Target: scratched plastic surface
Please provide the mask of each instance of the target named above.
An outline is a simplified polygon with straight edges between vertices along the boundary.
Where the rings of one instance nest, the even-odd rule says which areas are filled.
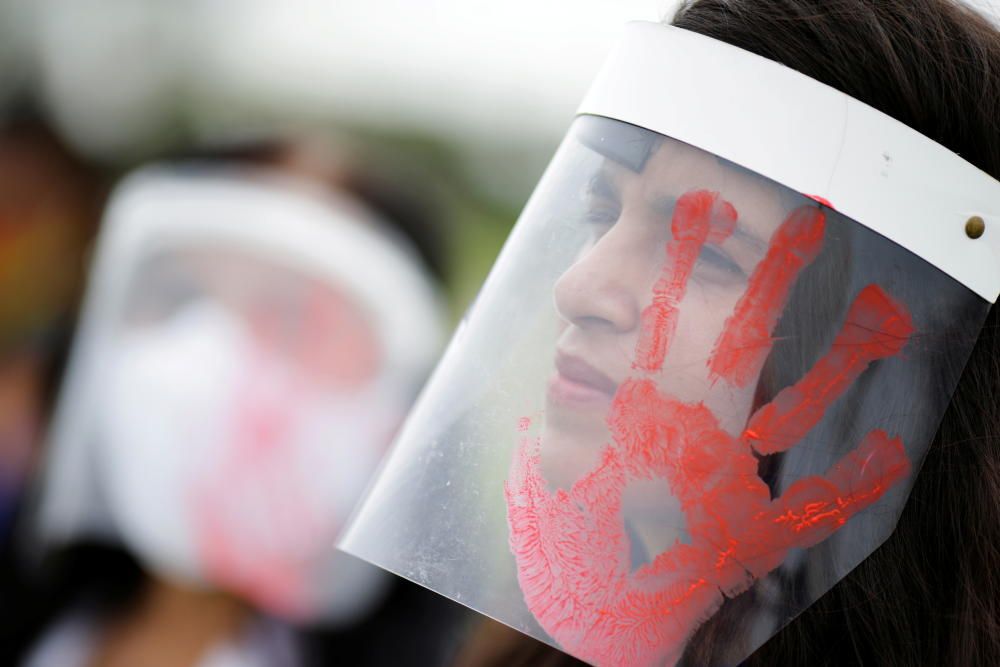
[[[836,212],[836,202],[819,202],[690,146],[616,121],[581,116],[552,162],[340,547],[596,665],[677,665],[710,655],[713,664],[737,664],[832,586],[890,536],[989,307],[987,303],[919,258]]]

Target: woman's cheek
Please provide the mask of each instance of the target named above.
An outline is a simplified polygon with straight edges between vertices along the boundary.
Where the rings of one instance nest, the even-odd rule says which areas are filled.
[[[703,403],[720,417],[724,429],[732,433],[740,433],[749,415],[755,383],[751,382],[746,390],[734,390],[724,382],[714,380],[710,375],[709,362],[716,343],[740,296],[738,290],[730,289],[707,288],[700,284],[692,284],[680,308],[677,333],[658,382],[660,392],[687,403]]]

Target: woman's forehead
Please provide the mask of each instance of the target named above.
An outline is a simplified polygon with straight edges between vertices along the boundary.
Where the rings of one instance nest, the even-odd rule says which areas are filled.
[[[605,159],[603,169],[604,175],[624,199],[639,197],[650,206],[662,210],[666,204],[691,191],[706,190],[716,192],[737,209],[741,225],[747,233],[766,241],[788,213],[788,198],[777,184],[704,151],[679,141],[664,138],[653,150],[638,172],[609,159]]]

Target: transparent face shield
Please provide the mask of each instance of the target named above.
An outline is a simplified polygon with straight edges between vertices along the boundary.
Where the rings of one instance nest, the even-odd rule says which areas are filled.
[[[85,534],[120,541],[154,573],[181,582],[231,591],[270,613],[301,621],[336,621],[354,618],[377,599],[384,583],[376,569],[330,549],[400,423],[434,355],[439,325],[433,291],[406,248],[356,212],[261,175],[193,172],[146,173],[124,184],[113,204],[88,299],[83,329],[60,405],[41,507],[43,539],[60,544]],[[389,295],[375,300],[363,286],[373,273],[410,299],[407,305],[395,304]],[[402,343],[389,327],[411,324],[413,339]]]
[[[911,252],[817,201],[689,144],[619,121],[583,114],[574,123],[344,539],[341,548],[596,665],[682,664],[707,640],[723,664],[737,664],[855,567],[890,535],[990,305],[985,299]]]

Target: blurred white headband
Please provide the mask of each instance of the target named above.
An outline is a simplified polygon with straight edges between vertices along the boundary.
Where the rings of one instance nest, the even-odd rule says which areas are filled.
[[[114,270],[126,266],[120,259],[144,254],[179,243],[225,243],[228,247],[245,248],[343,286],[374,319],[374,324],[387,353],[386,365],[410,369],[415,363],[426,369],[428,349],[436,349],[441,339],[441,307],[414,254],[400,238],[391,237],[385,227],[366,210],[354,203],[301,181],[266,172],[242,171],[238,174],[197,169],[183,170],[151,167],[130,176],[119,187],[106,216],[102,254],[108,256],[106,271],[98,271],[94,281],[108,281],[109,285],[95,285],[95,290],[113,289],[128,277]]]
[[[633,22],[606,63],[579,109],[579,113],[608,117],[646,128],[710,152],[820,201],[915,253],[992,303],[1000,296],[1000,183],[953,152],[881,112],[781,64],[696,33],[657,23]],[[986,224],[980,238],[971,238],[965,229],[976,216]]]

